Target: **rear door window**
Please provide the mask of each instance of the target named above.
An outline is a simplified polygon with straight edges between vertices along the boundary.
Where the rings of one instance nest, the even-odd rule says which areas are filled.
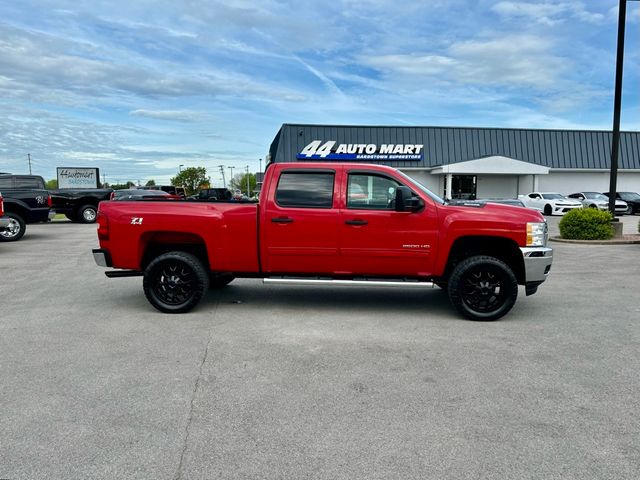
[[[334,184],[335,172],[306,172],[284,171],[280,176],[277,187],[275,199],[276,203],[282,207],[315,208],[323,208],[330,209],[333,205]]]

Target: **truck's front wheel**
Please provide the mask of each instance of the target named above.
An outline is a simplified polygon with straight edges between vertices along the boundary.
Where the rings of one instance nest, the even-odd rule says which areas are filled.
[[[198,258],[186,252],[175,251],[163,254],[154,259],[144,271],[143,287],[146,298],[157,309],[166,313],[184,313],[189,311],[197,305],[209,288],[209,274]]]
[[[462,261],[455,267],[449,279],[448,291],[451,302],[462,315],[473,320],[490,321],[499,319],[511,310],[517,298],[518,288],[517,280],[513,272],[508,265],[496,258],[488,256],[473,256]]]

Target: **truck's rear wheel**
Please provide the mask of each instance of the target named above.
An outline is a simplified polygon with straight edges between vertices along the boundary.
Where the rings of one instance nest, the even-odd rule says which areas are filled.
[[[97,207],[93,205],[85,205],[78,209],[77,216],[78,220],[82,223],[89,224],[95,222],[97,217]]]
[[[144,293],[149,302],[157,309],[166,313],[184,313],[189,311],[198,304],[209,287],[209,274],[198,258],[186,252],[175,251],[166,253],[157,257],[149,264],[144,273],[143,284]]]
[[[499,319],[511,310],[516,301],[518,290],[517,280],[513,272],[508,265],[496,258],[488,256],[473,256],[459,263],[454,269],[449,279],[448,291],[451,302],[462,315],[473,320],[490,321]]]
[[[8,217],[10,222],[8,226],[4,231],[0,233],[0,241],[5,242],[17,241],[22,238],[26,230],[26,226],[24,220],[18,214],[6,212],[4,216]]]

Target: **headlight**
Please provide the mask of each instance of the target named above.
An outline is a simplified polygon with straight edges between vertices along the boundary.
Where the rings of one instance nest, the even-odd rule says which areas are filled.
[[[546,246],[548,238],[548,231],[546,222],[536,223],[529,222],[527,225],[527,235],[526,246]]]

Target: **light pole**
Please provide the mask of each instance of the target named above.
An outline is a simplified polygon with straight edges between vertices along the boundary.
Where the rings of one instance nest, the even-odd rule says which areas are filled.
[[[623,74],[624,39],[625,35],[626,5],[626,1],[639,1],[637,0],[619,0],[619,7],[616,70],[615,78],[614,107],[611,157],[609,199],[609,211],[615,215],[615,206],[617,183],[617,177],[620,135],[620,124]]]
[[[250,186],[249,171],[249,167],[247,164],[246,169],[247,187],[247,197],[250,197]]]
[[[184,168],[184,164],[180,164],[179,167],[179,172],[180,174],[183,166]]]
[[[233,169],[237,167],[231,166],[228,167],[230,171],[230,185],[231,187],[231,183],[233,180]]]

